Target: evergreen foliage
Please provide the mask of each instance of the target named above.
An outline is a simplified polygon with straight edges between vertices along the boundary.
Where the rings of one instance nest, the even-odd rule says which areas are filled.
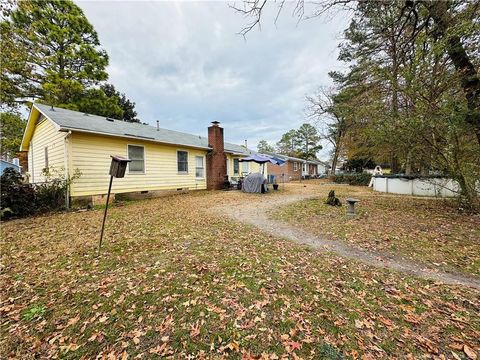
[[[320,143],[321,138],[316,128],[308,123],[304,123],[297,130],[293,129],[283,134],[281,138],[276,145],[278,153],[289,156],[298,157],[304,159],[311,160],[317,158],[317,152],[322,149],[322,145]]]
[[[25,128],[26,122],[19,114],[13,113],[0,113],[0,132],[1,150],[2,156],[5,156],[13,158],[19,150],[22,139],[22,136]]]
[[[260,140],[257,146],[257,148],[258,152],[266,154],[270,153],[274,153],[275,150],[274,149],[266,140]]]
[[[16,109],[22,104],[29,105],[34,100],[50,105],[112,118],[133,122],[139,122],[134,109],[135,103],[126,98],[125,94],[118,92],[113,85],[104,82],[109,78],[106,69],[109,60],[106,51],[101,48],[98,35],[80,8],[72,0],[48,0],[42,1],[25,0],[14,2],[14,6],[2,8],[4,17],[0,23],[0,30],[2,39],[0,56],[1,70],[0,85],[2,89],[0,100],[4,109]]]

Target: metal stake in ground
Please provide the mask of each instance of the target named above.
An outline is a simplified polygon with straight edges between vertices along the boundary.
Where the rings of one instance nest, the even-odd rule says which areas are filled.
[[[110,179],[105,209],[104,214],[101,231],[98,249],[98,254],[100,253],[103,237],[105,224],[107,213],[112,184],[114,177],[119,178],[123,178],[125,174],[126,166],[131,160],[119,156],[115,156],[111,155],[112,160],[110,168]]]

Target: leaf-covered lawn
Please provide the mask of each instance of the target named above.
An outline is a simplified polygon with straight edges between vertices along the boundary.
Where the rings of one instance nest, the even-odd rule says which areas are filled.
[[[440,200],[402,196],[392,196],[374,192],[366,187],[334,186],[324,185],[319,187],[318,198],[299,202],[278,210],[272,215],[277,219],[285,220],[295,226],[301,226],[312,232],[332,239],[341,240],[363,248],[386,251],[412,259],[446,271],[451,270],[480,276],[480,216],[459,212],[453,200]],[[358,215],[353,218],[346,217],[345,198],[353,196],[361,200],[356,206]],[[335,207],[324,204],[327,194],[332,188],[345,206]]]
[[[170,356],[176,358],[256,358],[274,359],[285,358],[337,359],[346,358],[411,358],[437,356],[441,358],[471,358],[480,351],[479,292],[471,289],[442,285],[403,276],[311,250],[288,241],[268,236],[254,229],[212,214],[211,207],[221,203],[234,205],[242,201],[268,201],[268,196],[217,192],[203,193],[137,202],[113,208],[109,214],[104,245],[100,259],[95,256],[102,211],[58,214],[4,223],[2,227],[2,258],[1,291],[2,331],[0,350],[2,357],[15,357],[20,359],[54,357],[71,359],[107,356],[122,358]]]

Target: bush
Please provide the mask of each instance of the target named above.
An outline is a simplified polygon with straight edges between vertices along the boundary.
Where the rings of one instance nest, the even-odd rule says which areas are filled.
[[[67,191],[67,182],[62,179],[54,179],[49,182],[39,184],[35,189],[36,195],[36,211],[39,212],[57,211],[65,208],[65,199]]]
[[[6,218],[14,216],[18,216],[21,217],[30,215],[35,212],[35,190],[31,184],[24,184],[22,175],[13,168],[6,168],[0,178],[1,190],[0,203],[1,201],[1,214],[2,218]]]
[[[24,183],[22,175],[12,168],[6,169],[1,177],[1,203],[0,218],[18,217],[22,217],[38,213],[61,210],[65,208],[65,203],[68,187],[72,180],[79,177],[80,173],[76,171],[73,178],[66,180],[62,178],[62,172],[52,173],[46,168],[43,173],[48,181],[34,185]]]
[[[370,182],[372,175],[368,173],[364,172],[360,173],[356,173],[344,174],[333,175],[332,177],[332,181],[336,183],[346,183],[344,184],[363,186],[368,186]]]

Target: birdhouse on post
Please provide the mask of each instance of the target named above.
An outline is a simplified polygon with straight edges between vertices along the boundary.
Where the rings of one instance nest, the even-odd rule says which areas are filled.
[[[127,165],[132,160],[118,156],[111,155],[112,160],[111,163],[110,170],[109,174],[113,177],[119,178],[123,178],[124,177]]]
[[[122,178],[124,177],[127,165],[132,160],[119,156],[110,155],[112,159],[109,173],[110,175],[110,179],[106,203],[103,220],[102,225],[100,238],[99,243],[98,252],[99,254],[102,243],[104,231],[104,227],[106,219],[109,201],[111,190],[112,185],[113,177],[118,178]]]

